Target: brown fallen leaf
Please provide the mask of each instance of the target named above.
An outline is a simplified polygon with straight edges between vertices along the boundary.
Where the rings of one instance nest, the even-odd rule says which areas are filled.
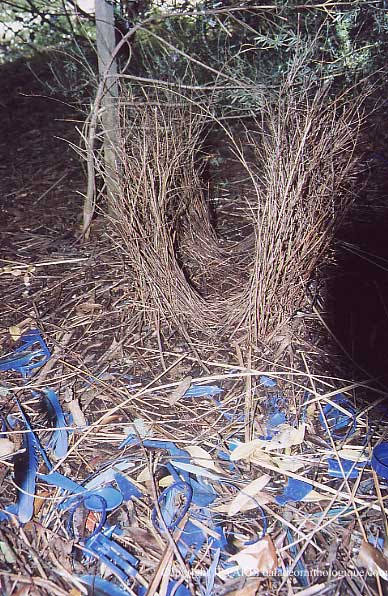
[[[192,382],[192,376],[188,376],[183,379],[171,393],[168,399],[169,404],[172,405],[176,404],[179,400],[183,397],[190,387]]]
[[[96,310],[100,310],[102,307],[101,305],[96,303],[90,302],[86,302],[78,305],[75,310],[77,314],[85,315],[89,314],[93,314]]]
[[[384,579],[388,581],[388,558],[379,550],[364,540],[362,540],[358,556],[355,562],[358,567],[364,567],[370,572],[376,575],[377,574]]]

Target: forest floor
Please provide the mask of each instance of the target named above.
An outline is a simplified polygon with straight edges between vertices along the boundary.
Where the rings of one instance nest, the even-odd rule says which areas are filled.
[[[382,200],[382,187],[376,184],[364,197],[377,217],[352,223],[347,232],[347,249],[338,260],[343,268],[329,274],[327,316],[336,325],[337,345],[320,324],[321,316],[311,309],[303,321],[304,337],[285,337],[276,350],[263,346],[259,368],[252,366],[237,344],[208,346],[190,346],[173,333],[165,339],[158,328],[141,328],[124,255],[111,242],[101,217],[95,218],[89,242],[80,243],[82,205],[86,184],[85,168],[71,144],[78,146],[84,117],[64,101],[48,97],[39,81],[47,76],[47,66],[36,64],[32,71],[22,62],[0,67],[0,188],[1,230],[0,279],[1,414],[5,430],[18,456],[4,455],[0,463],[1,507],[5,511],[0,526],[0,583],[3,595],[72,594],[103,594],[191,594],[251,596],[258,594],[383,594],[388,561],[381,550],[385,537],[388,487],[370,467],[371,449],[386,438],[384,378],[388,352],[388,290],[385,241],[388,212]],[[22,525],[20,503],[28,504],[15,487],[36,455],[28,454],[25,414],[57,471],[78,484],[94,481],[95,501],[62,497],[66,485],[51,485],[38,476],[31,518]],[[37,329],[52,353],[48,361],[23,378],[20,369],[5,364],[28,329]],[[49,448],[47,440],[53,431],[41,409],[47,389],[54,390],[65,413],[67,453]],[[371,148],[375,179],[386,176],[386,141],[380,137]],[[357,376],[344,378],[338,341],[358,364]],[[119,503],[111,507],[104,491],[109,484]],[[365,576],[365,568],[379,573],[377,579]],[[40,458],[40,474],[50,471]],[[22,419],[18,413],[15,396],[22,405]],[[354,238],[360,241],[354,258]]]

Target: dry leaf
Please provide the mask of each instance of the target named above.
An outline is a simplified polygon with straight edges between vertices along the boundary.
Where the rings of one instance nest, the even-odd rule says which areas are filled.
[[[241,489],[239,493],[235,496],[229,505],[228,510],[228,515],[232,516],[240,512],[256,508],[259,505],[264,505],[271,500],[271,495],[262,492],[262,489],[267,485],[271,478],[268,474],[264,474]]]
[[[21,335],[34,326],[34,320],[29,317],[15,325],[9,327],[9,333],[13,341],[16,342],[20,339]]]
[[[306,426],[305,423],[301,423],[297,428],[295,428],[287,424],[283,424],[278,427],[280,430],[279,434],[275,435],[269,443],[271,448],[288,448],[292,446],[301,444],[304,440]]]
[[[238,461],[242,459],[250,461],[250,458],[255,454],[256,450],[260,452],[262,448],[264,441],[260,439],[255,439],[244,443],[241,443],[231,452],[230,457],[230,461]]]
[[[229,558],[229,561],[236,561],[243,573],[248,574],[257,571],[264,574],[268,574],[276,570],[278,564],[275,547],[270,536],[265,536],[263,539],[248,546]]]
[[[368,457],[364,452],[365,448],[360,446],[355,448],[345,448],[338,451],[338,456],[346,460],[354,462],[362,463],[368,461]]]
[[[283,424],[277,427],[280,432],[274,436],[271,440],[255,439],[248,442],[239,444],[231,453],[230,457],[231,461],[237,461],[241,459],[248,461],[252,461],[252,457],[259,458],[263,451],[286,449],[292,446],[301,444],[304,440],[306,425],[305,423],[301,423],[297,428],[295,428],[287,424]]]
[[[326,495],[317,491],[313,490],[311,490],[302,500],[302,501],[307,502],[318,502],[324,500],[328,500],[332,498],[332,495]]]
[[[74,399],[67,403],[67,405],[68,411],[72,414],[74,426],[78,428],[87,426],[87,423],[84,415],[80,407],[78,399]]]
[[[218,473],[223,473],[222,469],[218,466],[211,456],[206,450],[199,446],[194,445],[192,446],[185,446],[185,450],[189,453],[192,459],[192,463],[196,465],[210,469]]]
[[[75,309],[77,314],[82,315],[92,314],[97,310],[99,310],[103,307],[99,304],[90,302],[84,302],[86,303],[79,304]]]
[[[289,471],[294,473],[297,472],[305,467],[305,463],[304,463],[293,457],[284,455],[286,456],[274,457],[273,458],[274,463],[282,470],[285,471]]]
[[[4,457],[11,454],[15,451],[15,446],[13,442],[7,438],[0,438],[0,458]]]
[[[192,382],[192,376],[188,376],[183,379],[171,393],[168,399],[169,404],[172,405],[176,404],[179,400],[183,397],[190,387]]]
[[[151,480],[150,471],[148,467],[147,466],[142,470],[141,470],[136,479],[137,482],[143,484],[150,481]]]
[[[357,566],[366,568],[370,573],[377,574],[384,579],[388,581],[388,558],[379,550],[364,540],[362,540],[360,550],[356,562]]]

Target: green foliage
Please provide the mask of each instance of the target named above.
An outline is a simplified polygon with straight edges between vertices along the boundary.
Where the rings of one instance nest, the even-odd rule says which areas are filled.
[[[94,27],[86,20],[80,20],[72,3],[59,0],[52,0],[48,2],[44,0],[7,0],[7,2],[2,2],[0,8],[0,62],[9,61],[24,56],[29,56],[47,49],[60,46],[65,46],[85,38],[93,33]]]

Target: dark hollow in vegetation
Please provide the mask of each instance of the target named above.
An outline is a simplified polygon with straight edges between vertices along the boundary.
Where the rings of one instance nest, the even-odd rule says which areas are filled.
[[[350,357],[348,360],[353,378],[364,381],[368,377],[375,378],[378,385],[388,387],[388,207],[387,203],[388,177],[388,164],[381,161],[373,165],[366,191],[361,200],[363,204],[359,212],[357,208],[348,228],[341,235],[342,242],[337,255],[338,267],[330,283],[331,309],[330,315],[332,330]],[[378,191],[372,189],[376,184],[380,187]]]

